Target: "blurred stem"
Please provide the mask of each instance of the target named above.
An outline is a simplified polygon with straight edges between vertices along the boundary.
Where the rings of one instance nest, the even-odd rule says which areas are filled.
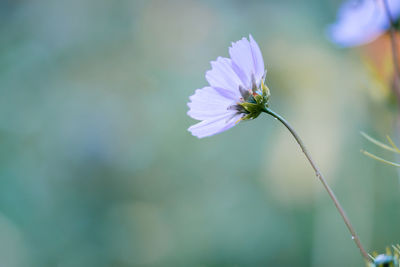
[[[392,147],[389,146],[377,140],[363,132],[360,132],[362,136],[372,143],[384,149],[395,153],[399,153],[400,155],[400,150],[398,150],[397,146],[393,143],[391,139],[390,140],[389,142],[392,144]],[[391,137],[387,136],[388,140]]]
[[[345,224],[350,232],[355,243],[361,252],[362,255],[367,261],[372,262],[368,254],[362,245],[357,234],[356,233],[352,225],[343,208],[337,199],[334,193],[330,187],[327,183],[319,169],[316,165],[310,154],[306,148],[304,144],[296,132],[286,120],[278,114],[266,107],[264,107],[264,112],[270,115],[278,120],[288,129],[295,139],[299,145],[315,172],[315,174],[321,182],[331,198],[340,214],[344,220]]]
[[[395,163],[384,159],[373,154],[367,151],[363,150],[361,150],[361,154],[362,153],[367,156],[375,160],[379,161],[383,163],[397,167],[400,167],[400,164]]]
[[[390,24],[390,28],[389,28],[391,43],[392,53],[394,68],[394,89],[399,99],[400,97],[400,69],[398,61],[397,45],[396,34],[396,30],[394,26],[394,21],[391,13],[389,7],[388,2],[387,0],[383,0],[383,3],[385,10],[387,16]]]

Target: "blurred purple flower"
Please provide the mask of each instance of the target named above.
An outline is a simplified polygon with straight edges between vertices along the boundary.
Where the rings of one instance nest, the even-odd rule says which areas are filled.
[[[232,127],[240,121],[246,119],[251,119],[257,117],[260,113],[260,106],[263,102],[264,106],[268,97],[266,93],[267,89],[264,85],[265,72],[263,58],[259,47],[251,35],[249,37],[250,41],[244,38],[232,44],[229,50],[230,58],[218,57],[216,61],[211,62],[212,69],[206,72],[206,79],[210,85],[198,90],[190,98],[188,115],[194,119],[202,121],[192,126],[188,129],[193,135],[199,138],[210,136],[224,131]]]
[[[328,27],[327,33],[330,40],[342,47],[348,47],[361,45],[373,41],[388,29],[390,25],[389,20],[385,11],[383,0],[348,0],[342,4],[342,5],[339,9],[336,22]],[[392,18],[396,21],[400,15],[400,0],[387,0],[389,8]]]

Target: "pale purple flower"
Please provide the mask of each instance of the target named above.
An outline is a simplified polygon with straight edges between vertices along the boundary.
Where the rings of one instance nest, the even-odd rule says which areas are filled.
[[[342,4],[342,5],[339,9],[336,22],[328,27],[327,33],[330,40],[342,47],[348,47],[361,45],[373,41],[388,29],[390,25],[389,19],[385,11],[383,0],[348,0]],[[396,21],[400,15],[400,0],[387,0],[391,16]]]
[[[200,89],[196,89],[195,94],[190,97],[188,116],[201,121],[187,129],[195,136],[201,138],[213,135],[224,131],[234,126],[240,121],[244,119],[251,119],[257,117],[261,111],[257,105],[265,105],[268,97],[266,91],[268,90],[264,84],[265,73],[263,58],[259,47],[251,35],[248,40],[245,38],[233,43],[229,50],[230,58],[218,57],[216,61],[211,62],[212,69],[206,72],[206,79],[210,85]],[[259,100],[263,97],[264,100]]]

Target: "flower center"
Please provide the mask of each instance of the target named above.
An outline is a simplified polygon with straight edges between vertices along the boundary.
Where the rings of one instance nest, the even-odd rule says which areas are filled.
[[[254,76],[252,76],[252,89],[248,90],[239,85],[239,91],[241,95],[240,102],[232,106],[228,107],[228,109],[237,111],[236,114],[243,114],[242,120],[254,119],[258,117],[261,112],[268,106],[268,102],[270,95],[269,88],[264,84],[264,80],[262,78],[260,87],[257,86],[254,79]]]

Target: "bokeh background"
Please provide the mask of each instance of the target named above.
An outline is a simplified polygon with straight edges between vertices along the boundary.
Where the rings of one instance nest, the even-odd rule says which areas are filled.
[[[363,261],[342,220],[293,139],[284,127],[271,118],[263,116],[254,121],[242,123],[230,130],[214,137],[199,140],[188,133],[187,128],[196,122],[186,115],[188,98],[196,89],[208,85],[203,75],[210,67],[209,62],[219,56],[228,56],[229,44],[251,33],[260,45],[268,71],[267,83],[272,92],[271,107],[288,119],[299,132],[345,208],[368,251],[383,251],[386,246],[400,241],[400,187],[397,169],[361,155],[361,148],[395,161],[395,157],[375,147],[360,136],[362,130],[382,141],[387,133],[397,139],[394,129],[398,110],[392,96],[365,53],[377,53],[374,49],[339,49],[328,41],[325,32],[326,26],[334,21],[340,1],[220,1],[170,0],[166,1],[90,0],[52,1],[2,0],[0,7],[0,266],[57,266],[61,267],[118,266],[363,266]]]

